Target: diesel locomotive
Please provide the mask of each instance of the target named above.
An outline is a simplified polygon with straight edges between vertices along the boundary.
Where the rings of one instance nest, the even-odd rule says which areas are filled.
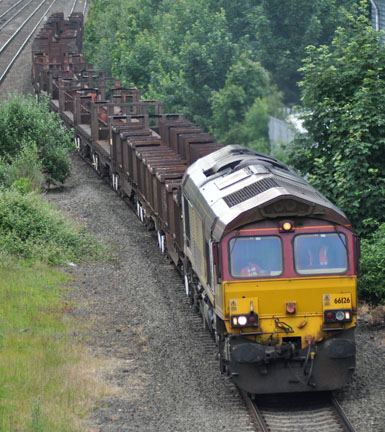
[[[34,40],[32,48],[32,79],[37,98],[46,95],[50,98],[50,106],[74,132],[75,143],[82,157],[90,162],[99,175],[109,182],[119,195],[135,208],[141,221],[156,233],[159,247],[167,254],[183,275],[186,294],[217,342],[220,371],[231,376],[238,387],[252,394],[336,390],[348,382],[355,369],[355,332],[357,309],[356,281],[359,256],[359,242],[344,213],[300,177],[276,159],[237,145],[223,146],[212,137],[179,114],[164,114],[161,102],[142,100],[138,89],[121,87],[120,82],[87,64],[80,52],[83,29],[82,14],[72,14],[67,21],[61,13],[50,17]]]

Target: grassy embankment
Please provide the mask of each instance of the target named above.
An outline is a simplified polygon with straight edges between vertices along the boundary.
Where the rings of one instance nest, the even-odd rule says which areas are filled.
[[[83,431],[81,420],[89,411],[97,396],[101,394],[102,388],[89,377],[90,366],[96,362],[88,357],[86,351],[75,344],[71,337],[71,330],[76,323],[62,312],[68,311],[68,305],[62,302],[63,282],[67,279],[65,275],[45,265],[36,265],[30,266],[16,262],[0,267],[0,324],[2,349],[0,353],[0,431],[27,431],[31,432],[56,431]]]
[[[75,225],[41,197],[40,192],[47,182],[64,182],[70,173],[70,163],[68,153],[71,149],[71,138],[69,133],[59,128],[60,122],[49,110],[46,103],[37,104],[30,98],[16,96],[0,106],[0,431],[53,432],[67,432],[84,431],[85,427],[82,421],[105,389],[92,378],[92,372],[97,363],[73,338],[73,328],[81,333],[83,324],[70,315],[70,307],[63,300],[68,292],[68,276],[57,270],[53,266],[93,259],[100,259],[105,249],[93,239],[84,228]]]

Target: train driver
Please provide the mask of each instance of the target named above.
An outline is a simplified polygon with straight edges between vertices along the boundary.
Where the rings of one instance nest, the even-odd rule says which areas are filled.
[[[262,274],[266,274],[266,271],[264,270],[257,264],[249,261],[247,265],[241,269],[240,275],[243,277],[251,277],[256,276]]]

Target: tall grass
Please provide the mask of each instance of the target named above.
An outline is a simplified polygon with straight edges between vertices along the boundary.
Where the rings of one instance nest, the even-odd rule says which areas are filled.
[[[94,360],[89,359],[84,350],[74,345],[70,337],[74,324],[64,311],[68,311],[71,306],[60,300],[63,289],[63,282],[68,279],[65,275],[43,265],[30,266],[9,261],[5,267],[0,265],[0,431],[9,432],[17,431],[40,432],[71,432],[83,430],[80,419],[86,415],[95,399],[98,385],[90,380],[87,376]]]

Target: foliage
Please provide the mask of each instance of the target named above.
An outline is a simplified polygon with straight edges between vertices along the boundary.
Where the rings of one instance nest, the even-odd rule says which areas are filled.
[[[383,162],[385,155],[385,106],[383,102],[385,95],[385,47],[381,42],[381,34],[375,32],[365,16],[361,15],[358,19],[350,15],[348,29],[338,29],[331,47],[324,46],[317,48],[310,45],[303,69],[304,79],[301,84],[302,90],[302,101],[308,112],[304,116],[304,127],[310,132],[293,146],[291,156],[291,163],[304,174],[309,173],[309,180],[340,208],[344,209],[358,233],[366,235],[376,226],[372,221],[385,222],[385,166]],[[366,11],[361,4],[361,13]]]
[[[249,35],[253,35],[250,42],[254,47],[256,57],[271,74],[274,81],[284,93],[286,103],[297,103],[299,99],[299,91],[297,84],[301,78],[301,74],[298,70],[305,55],[305,48],[309,45],[317,46],[330,44],[335,29],[346,24],[346,10],[354,12],[356,8],[356,0],[324,0],[320,1],[294,0],[283,2],[279,0],[261,0],[258,5],[253,8],[248,15],[249,21],[244,28],[247,29]]]
[[[212,93],[211,102],[215,127],[215,131],[220,134],[224,134],[230,129],[232,124],[236,123],[243,119],[246,112],[256,98],[264,98],[270,93],[270,85],[268,73],[259,63],[255,62],[243,54],[237,62],[231,65],[227,73],[225,84],[221,89]]]
[[[2,160],[2,170],[4,174],[4,164],[9,164],[17,162],[16,166],[9,171],[15,180],[17,175],[29,178],[36,187],[41,181],[37,173],[41,159],[41,167],[47,177],[48,181],[57,181],[63,183],[70,174],[71,166],[68,154],[72,147],[71,133],[61,127],[61,123],[57,114],[50,112],[47,99],[36,104],[32,96],[26,97],[18,95],[11,95],[7,102],[0,105],[0,156]],[[22,168],[22,161],[31,156],[31,166]],[[26,174],[20,173],[24,170],[32,172]]]
[[[183,0],[179,2],[168,0],[159,1],[156,7],[149,1],[125,2],[125,8],[120,1],[114,2],[112,13],[103,8],[103,0],[96,0],[92,5],[88,23],[86,27],[86,53],[91,61],[95,60],[99,67],[103,67],[103,61],[98,60],[98,55],[106,51],[106,44],[113,44],[108,50],[111,60],[110,71],[121,79],[123,85],[134,85],[140,88],[148,98],[161,100],[165,106],[165,111],[181,111],[189,118],[206,129],[212,125],[212,108],[208,102],[212,93],[224,88],[227,72],[239,56],[239,49],[232,41],[225,12],[222,8],[213,7],[213,3],[202,0]],[[101,32],[96,23],[106,23],[110,20],[115,21],[107,27],[101,26]]]
[[[140,0],[135,2],[131,0],[116,0],[112,2],[109,0],[94,0],[89,10],[84,41],[84,53],[88,60],[104,70],[107,76],[120,76],[125,85],[131,83],[138,78],[143,70],[140,63],[131,60],[137,56],[142,59],[142,55],[135,45],[136,39],[142,31],[151,29],[153,16],[156,9],[155,2],[148,0]],[[136,65],[138,68],[132,79],[130,76],[124,76],[124,71],[128,64]],[[143,88],[143,86],[136,83],[139,88]]]
[[[218,90],[224,85],[226,73],[232,63],[236,48],[230,38],[226,20],[223,11],[210,12],[208,3],[204,0],[186,1],[178,2],[163,2],[163,6],[167,8],[164,13],[160,14],[154,18],[154,28],[158,34],[153,35],[154,45],[159,46],[147,67],[150,76],[148,97],[157,98],[165,102],[166,107],[173,109],[178,108],[189,118],[203,127],[208,128],[211,121],[211,108],[208,102],[212,91]],[[176,100],[177,106],[173,105]]]
[[[329,43],[336,27],[345,22],[344,7],[353,11],[356,0],[320,0],[314,3],[303,0],[278,1],[182,0],[176,2],[172,0],[116,0],[112,2],[105,0],[94,0],[91,5],[85,31],[85,54],[87,59],[110,74],[121,79],[123,85],[137,86],[147,98],[161,100],[168,112],[180,112],[203,128],[211,130],[218,138],[229,142],[230,136],[245,145],[254,146],[256,141],[265,142],[266,137],[256,131],[238,136],[239,130],[250,127],[243,124],[246,115],[258,98],[265,99],[270,115],[276,106],[270,102],[279,99],[279,94],[269,78],[272,73],[274,83],[285,92],[285,100],[290,102],[298,100],[298,91],[296,84],[300,76],[297,71],[304,53],[304,47],[309,44]]]
[[[10,155],[0,158],[0,184],[6,187],[10,187],[14,185],[21,191],[30,192],[33,190],[40,191],[44,183],[44,176],[42,173],[42,164],[39,158],[38,151],[35,142],[22,142],[18,153],[14,156]]]
[[[76,327],[76,332],[81,331],[81,322],[72,320],[69,314],[63,313],[70,311],[72,306],[62,300],[66,289],[62,284],[69,280],[67,276],[41,264],[32,266],[2,256],[0,268],[0,327],[2,335],[3,348],[0,355],[0,431],[76,432],[85,431],[81,420],[93,407],[103,391],[100,385],[89,377],[89,371],[96,366],[95,361],[81,348],[77,346],[71,337]]]
[[[212,93],[211,102],[214,124],[213,133],[227,144],[236,142],[241,144],[247,143],[249,147],[258,149],[260,146],[255,142],[264,142],[262,151],[269,152],[268,137],[268,125],[269,115],[275,114],[280,106],[280,100],[281,96],[275,88],[271,86],[268,73],[259,63],[252,60],[243,54],[238,61],[229,68],[224,88]]]
[[[366,301],[375,305],[379,303],[385,304],[385,224],[383,224],[367,239],[363,239],[361,246],[361,258],[360,263],[361,271],[361,275],[358,286],[359,292],[361,299]]]
[[[261,99],[257,98],[254,103],[245,115],[244,122],[236,123],[233,127],[224,137],[223,141],[226,143],[240,143],[238,144],[248,143],[248,147],[260,152],[267,154],[271,153],[270,145],[268,137],[269,108],[266,99]]]
[[[85,228],[75,226],[49,204],[41,199],[37,193],[23,194],[19,193],[20,183],[18,188],[0,193],[0,250],[4,251],[10,255],[35,261],[42,261],[53,264],[58,264],[100,257],[103,251],[102,247],[86,232]]]

